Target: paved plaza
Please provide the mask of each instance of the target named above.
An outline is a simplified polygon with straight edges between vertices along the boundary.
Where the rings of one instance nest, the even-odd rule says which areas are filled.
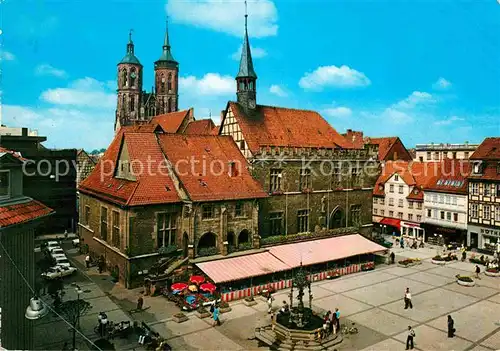
[[[359,334],[345,337],[343,343],[338,346],[338,350],[405,350],[406,330],[410,324],[416,332],[415,350],[500,350],[500,278],[484,277],[472,288],[459,286],[455,280],[455,274],[472,275],[474,264],[458,262],[443,266],[432,265],[430,258],[436,254],[434,249],[405,250],[395,249],[396,257],[420,257],[423,261],[421,265],[406,268],[380,265],[375,271],[354,274],[336,280],[313,283],[313,304],[316,310],[332,310],[337,306],[342,314],[341,323],[355,322],[359,330]],[[259,348],[257,341],[251,340],[255,326],[269,324],[265,301],[259,298],[256,306],[248,307],[238,300],[231,304],[232,311],[222,315],[223,326],[213,328],[209,319],[200,320],[194,313],[189,314],[189,320],[181,324],[174,323],[170,318],[151,322],[152,327],[166,338],[174,350],[250,350]],[[403,296],[406,286],[412,290],[414,309],[403,310]],[[447,337],[447,314],[452,314],[455,321],[456,337],[451,339]],[[280,291],[275,294],[276,309],[287,297],[288,291]]]

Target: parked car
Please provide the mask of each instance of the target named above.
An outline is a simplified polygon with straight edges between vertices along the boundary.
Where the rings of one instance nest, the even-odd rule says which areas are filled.
[[[59,242],[55,241],[49,241],[46,246],[49,251],[50,251],[54,248],[60,248],[60,246]]]
[[[53,248],[50,252],[51,256],[53,257],[57,255],[63,255],[65,256],[64,250],[61,248]]]
[[[79,238],[74,239],[72,241],[73,247],[78,247],[80,243],[80,242]]]
[[[73,267],[61,266],[56,266],[48,269],[47,272],[42,273],[42,276],[47,278],[50,279],[54,279],[63,277],[68,276],[74,273],[77,269]]]
[[[55,263],[56,261],[56,266],[60,266],[71,267],[71,265],[66,256],[56,256],[55,258],[54,256]]]

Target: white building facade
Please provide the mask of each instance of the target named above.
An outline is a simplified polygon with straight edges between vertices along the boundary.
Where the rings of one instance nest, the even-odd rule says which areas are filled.
[[[468,159],[473,153],[478,146],[477,144],[470,144],[466,143],[462,144],[435,144],[417,144],[415,150],[415,157],[414,161],[425,162],[438,162],[447,159],[457,159],[464,160]]]

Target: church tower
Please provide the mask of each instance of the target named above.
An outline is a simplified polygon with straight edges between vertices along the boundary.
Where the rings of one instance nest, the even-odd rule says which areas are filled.
[[[140,118],[140,108],[141,100],[143,67],[134,53],[134,44],[132,40],[132,31],[130,31],[126,54],[117,66],[118,74],[117,104],[115,126],[115,133],[121,126],[131,124],[136,120]]]
[[[248,36],[247,23],[248,15],[246,11],[246,1],[245,4],[245,31],[240,62],[239,71],[236,77],[237,87],[237,102],[246,109],[256,109],[256,84],[257,76],[254,70],[249,41]]]
[[[168,20],[165,34],[162,54],[158,60],[154,63],[155,75],[156,105],[156,115],[178,111],[178,62],[172,57],[171,48],[169,40],[168,27]]]

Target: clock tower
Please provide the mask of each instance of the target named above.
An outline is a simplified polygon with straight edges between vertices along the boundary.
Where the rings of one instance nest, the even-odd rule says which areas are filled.
[[[239,71],[236,77],[237,89],[237,102],[246,109],[254,110],[256,107],[256,84],[257,76],[254,70],[247,30],[247,20],[248,16],[245,10],[245,30],[239,69]],[[246,8],[246,1],[245,6]]]
[[[162,54],[158,60],[154,63],[155,75],[156,107],[157,115],[172,112],[178,111],[178,78],[179,64],[173,57],[169,40],[168,25],[168,20],[162,49]]]
[[[142,81],[143,66],[135,55],[134,52],[134,44],[132,40],[132,29],[129,34],[129,40],[127,46],[127,50],[126,54],[117,66],[118,75],[117,104],[115,126],[115,133],[122,125],[129,125],[141,118],[140,109],[141,103]]]

